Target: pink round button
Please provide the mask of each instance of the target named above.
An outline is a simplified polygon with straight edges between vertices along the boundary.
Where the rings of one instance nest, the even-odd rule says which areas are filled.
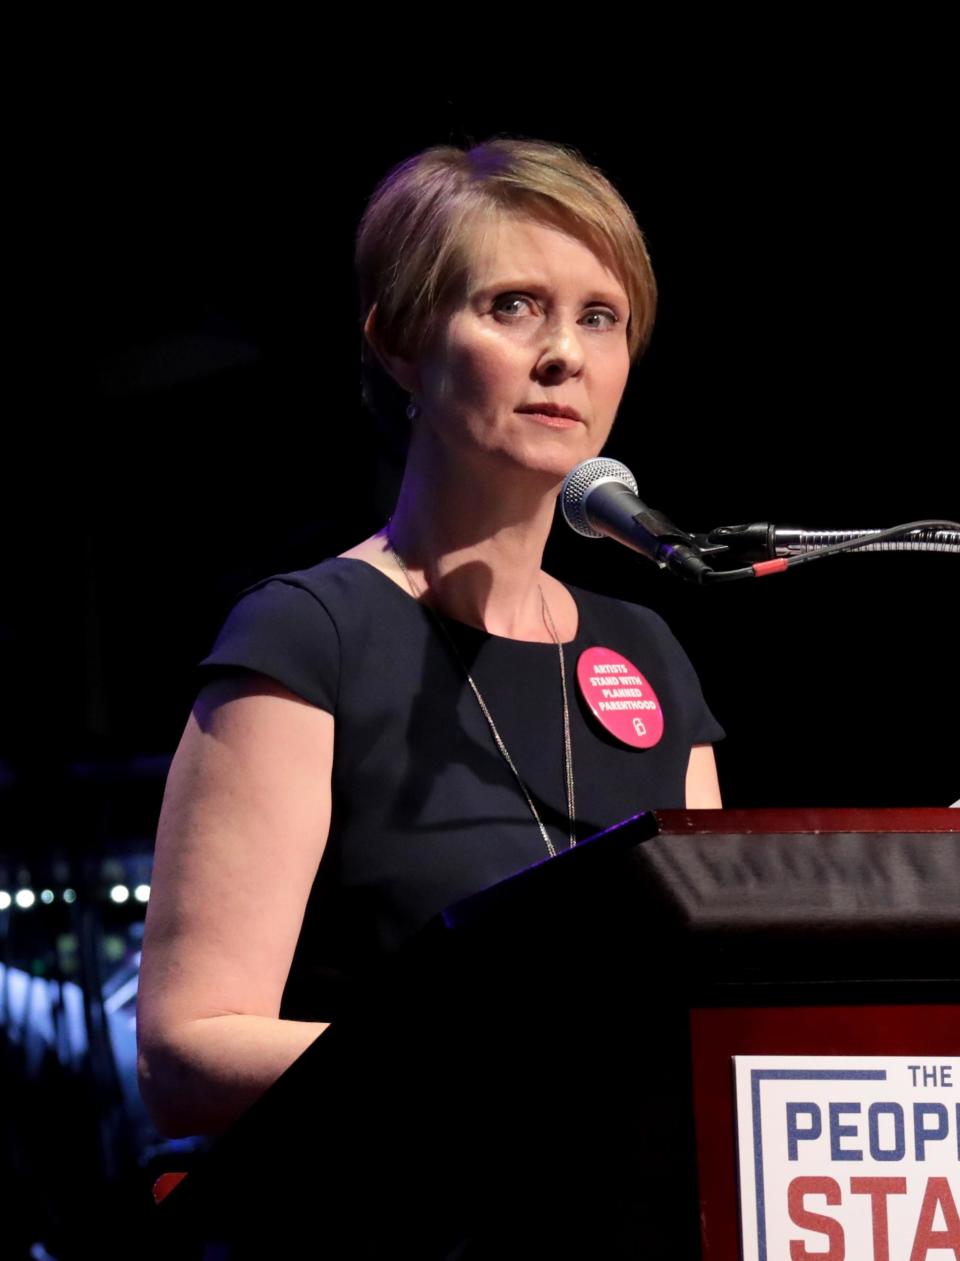
[[[584,650],[577,661],[577,677],[581,691],[595,717],[615,738],[632,747],[649,748],[657,744],[662,736],[664,723],[663,712],[653,689],[636,666],[620,654],[610,649],[597,646]]]

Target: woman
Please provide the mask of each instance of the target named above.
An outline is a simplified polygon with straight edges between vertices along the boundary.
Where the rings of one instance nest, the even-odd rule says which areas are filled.
[[[237,603],[203,669],[209,673],[173,761],[160,820],[140,982],[138,1028],[141,1089],[160,1130],[171,1135],[220,1133],[320,1035],[338,1011],[340,978],[359,974],[444,907],[642,808],[720,805],[711,745],[722,733],[706,708],[690,663],[659,619],[644,609],[570,588],[541,568],[560,484],[575,464],[600,452],[609,435],[630,368],[650,336],[656,289],[639,229],[624,202],[601,174],[559,146],[499,139],[468,151],[434,148],[399,166],[376,190],[359,229],[357,256],[367,348],[367,392],[382,413],[400,398],[409,424],[409,450],[397,505],[386,528],[331,561],[257,584]],[[574,676],[580,653],[599,645],[639,668],[665,713],[663,736],[648,748],[624,741],[594,716]]]

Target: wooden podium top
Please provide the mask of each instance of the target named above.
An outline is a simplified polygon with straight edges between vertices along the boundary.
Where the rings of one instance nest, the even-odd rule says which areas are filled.
[[[829,833],[943,833],[960,831],[960,807],[837,808],[794,808],[733,809],[723,810],[670,810],[654,812],[661,834],[687,834],[707,832],[749,834]]]

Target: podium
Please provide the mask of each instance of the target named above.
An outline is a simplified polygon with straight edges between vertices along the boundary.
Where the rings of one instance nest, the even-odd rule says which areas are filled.
[[[638,815],[443,912],[375,973],[359,980],[350,1007],[209,1150],[158,1207],[158,1255],[188,1257],[190,1243],[228,1241],[236,1257],[272,1255],[285,1241],[305,1241],[323,1258],[551,1258],[666,1258],[732,1261],[739,1256],[731,1056],[749,1054],[956,1056],[960,1050],[960,811],[930,809],[873,811],[694,811]]]

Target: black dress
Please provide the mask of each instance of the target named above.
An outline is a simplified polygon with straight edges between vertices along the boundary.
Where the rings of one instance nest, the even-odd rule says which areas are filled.
[[[464,676],[469,668],[558,852],[568,846],[560,673],[556,644],[508,640],[444,618],[462,660],[458,660],[432,614],[383,573],[361,560],[335,558],[305,570],[268,578],[245,591],[230,613],[210,654],[200,663],[201,680],[242,669],[267,675],[336,717],[330,837],[311,893],[280,1010],[282,1018],[331,1020],[340,1008],[343,978],[357,975],[412,935],[444,907],[548,857],[543,838]],[[690,748],[724,736],[705,703],[692,663],[660,617],[648,609],[571,587],[580,614],[576,638],[564,646],[568,685],[578,840],[644,809],[682,808]],[[592,715],[576,683],[576,661],[583,649],[599,645],[615,650],[638,667],[655,691],[664,713],[664,735],[652,749],[628,747],[609,735]]]

